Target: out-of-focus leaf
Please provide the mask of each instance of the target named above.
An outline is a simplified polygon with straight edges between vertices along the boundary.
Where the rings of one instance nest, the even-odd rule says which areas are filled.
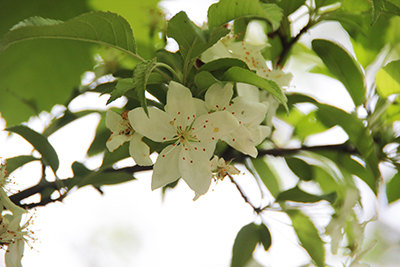
[[[134,86],[136,90],[137,95],[146,114],[148,114],[147,104],[147,100],[145,96],[146,87],[149,76],[156,66],[156,58],[154,58],[154,59],[139,63],[135,68],[134,73]]]
[[[27,155],[23,155],[21,156],[14,157],[12,158],[8,158],[6,161],[7,165],[7,169],[8,173],[12,173],[13,171],[26,164],[27,163],[38,160],[41,160],[32,156]]]
[[[25,126],[21,125],[9,127],[5,130],[21,135],[25,139],[40,153],[45,164],[50,166],[55,173],[57,171],[59,164],[58,156],[56,152],[49,142],[47,138],[41,134]]]
[[[227,81],[238,82],[250,84],[258,87],[262,89],[267,91],[276,97],[278,101],[280,101],[288,112],[288,107],[286,103],[287,99],[285,95],[278,85],[273,81],[262,78],[249,70],[236,67],[232,67],[222,75],[222,80]]]
[[[253,251],[254,251],[256,246],[259,241],[257,227],[254,223],[250,223],[242,228],[238,233],[235,240],[233,247],[232,256],[231,267],[241,267],[245,266],[248,261],[252,258]]]
[[[270,192],[272,196],[276,198],[280,192],[280,187],[277,178],[274,173],[270,168],[266,161],[267,160],[269,159],[263,157],[262,158],[252,159],[250,160],[252,166],[249,167],[250,172],[257,177],[259,177]]]
[[[270,23],[273,29],[274,30],[278,28],[280,24],[282,17],[282,11],[277,5],[273,4],[263,4],[256,0],[237,0],[233,1],[229,0],[222,0],[217,3],[210,6],[208,12],[208,20],[210,28],[221,26],[235,19],[246,17],[250,17],[259,19],[263,19]]]
[[[286,161],[289,167],[301,180],[305,181],[309,181],[313,179],[312,167],[304,161],[298,158],[294,157],[286,157]]]
[[[354,115],[332,106],[319,104],[317,115],[324,124],[328,127],[332,127],[338,124],[348,135],[350,140],[356,147],[366,162],[366,168],[373,173],[375,179],[371,179],[371,177],[361,177],[375,193],[377,192],[376,183],[380,177],[380,172],[378,167],[379,161],[377,154],[377,149],[373,139],[367,128],[365,128],[363,122]]]
[[[382,11],[385,5],[386,0],[372,0],[372,8],[371,25],[372,25],[376,22]]]
[[[255,249],[257,244],[261,243],[266,251],[269,249],[272,243],[270,233],[268,229],[265,225],[258,225],[251,223],[242,228],[237,235],[234,243],[233,250],[233,254],[231,263],[231,267],[243,267],[252,259],[252,255]]]
[[[389,203],[391,203],[399,199],[400,199],[400,176],[399,172],[395,174],[386,186],[386,192],[387,198]]]
[[[306,192],[302,190],[297,186],[295,187],[280,193],[277,197],[276,200],[277,202],[282,201],[291,201],[305,203],[313,203],[325,200],[331,203],[331,204],[335,202],[336,198],[336,193],[331,193],[326,195],[322,195],[320,196],[311,194]]]
[[[357,106],[361,105],[365,100],[365,91],[362,71],[359,65],[351,55],[340,46],[332,42],[325,40],[321,39],[317,39],[312,41],[312,47],[313,49],[323,61],[328,68],[343,84],[346,88],[350,95],[353,100],[354,104]]]
[[[223,28],[215,28],[210,30],[204,31],[197,26],[187,17],[186,13],[182,11],[177,14],[169,21],[168,26],[168,36],[174,38],[175,40],[179,44],[180,52],[186,60],[190,60],[195,58],[207,49],[214,45],[218,40],[227,34],[230,30]]]
[[[287,16],[291,14],[303,5],[305,4],[305,0],[292,0],[290,1],[282,1],[278,2],[278,4],[283,10],[284,15]]]
[[[341,2],[341,0],[315,0],[316,7],[318,8],[322,6],[325,6],[333,4],[337,2]]]
[[[123,171],[111,170],[100,170],[92,171],[86,168],[84,164],[77,162],[73,162],[72,168],[74,173],[74,177],[68,181],[67,187],[70,189],[75,186],[82,187],[89,185],[91,185],[95,187],[99,187],[105,185],[111,185],[118,184],[136,179],[131,174]]]
[[[396,60],[398,61],[393,61],[388,64],[379,70],[375,78],[377,86],[377,89],[380,95],[385,98],[390,95],[392,94],[396,94],[400,93],[400,60]]]
[[[305,214],[300,211],[296,210],[287,210],[286,212],[292,221],[293,227],[302,245],[311,257],[311,258],[315,263],[318,267],[325,267],[325,253],[324,244],[319,235],[317,230],[312,222]]]

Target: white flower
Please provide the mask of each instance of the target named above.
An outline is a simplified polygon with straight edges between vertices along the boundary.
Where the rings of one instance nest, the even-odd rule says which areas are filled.
[[[129,152],[137,164],[143,166],[148,166],[153,164],[149,156],[149,148],[142,140],[143,136],[138,133],[134,131],[128,120],[128,111],[124,111],[121,115],[111,110],[108,110],[106,114],[106,126],[112,131],[111,135],[106,144],[107,148],[111,152],[115,150],[125,142],[130,141]]]
[[[27,228],[31,220],[28,220],[22,227],[20,226],[22,215],[20,214],[15,215],[7,214],[3,216],[0,216],[0,244],[8,247],[7,248],[5,256],[6,267],[22,267],[21,260],[23,256],[25,243],[29,239],[33,239],[31,232]]]
[[[225,162],[226,161],[222,158],[218,158],[218,156],[214,156],[212,160],[211,161],[211,169],[213,173],[214,178],[217,180],[223,180],[226,176],[230,176],[239,174],[240,172],[237,168],[230,164]]]
[[[245,98],[241,96],[234,98],[231,104],[231,98],[233,94],[233,84],[229,83],[222,87],[217,83],[211,86],[207,91],[205,95],[204,108],[198,108],[204,112],[210,112],[226,110],[230,112],[238,121],[239,127],[228,135],[221,138],[224,141],[237,150],[247,155],[254,157],[256,157],[258,153],[256,146],[264,140],[270,132],[270,127],[259,125],[264,119],[267,111],[267,107],[259,102],[249,101]],[[201,106],[199,99],[196,104],[198,107]]]
[[[149,108],[149,118],[145,113],[143,108],[137,108],[129,112],[128,116],[132,126],[136,131],[154,141],[159,142],[167,142],[171,144],[162,150],[158,157],[153,169],[152,184],[152,190],[161,187],[174,181],[182,177],[191,189],[195,191],[196,195],[195,199],[204,194],[208,191],[211,181],[212,176],[210,163],[210,159],[213,154],[217,140],[234,130],[239,126],[237,120],[230,114],[226,111],[215,112],[197,117],[195,105],[190,90],[182,85],[171,81],[167,95],[167,104],[164,111],[153,108]]]

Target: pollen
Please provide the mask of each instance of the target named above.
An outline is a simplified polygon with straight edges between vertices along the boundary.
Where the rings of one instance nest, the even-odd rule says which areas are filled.
[[[213,130],[214,134],[215,133],[219,132],[219,128],[217,127],[216,126]]]

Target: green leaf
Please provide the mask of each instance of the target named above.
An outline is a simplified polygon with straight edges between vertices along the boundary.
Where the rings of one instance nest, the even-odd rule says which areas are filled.
[[[293,227],[302,245],[311,257],[312,259],[318,267],[325,267],[325,255],[324,244],[319,235],[317,230],[312,222],[305,214],[300,211],[296,210],[287,210],[286,212],[292,221]]]
[[[380,15],[385,5],[386,0],[372,0],[372,8],[371,25],[372,25],[376,22]]]
[[[148,79],[151,73],[156,67],[156,58],[152,58],[154,59],[150,60],[137,64],[134,71],[134,87],[136,88],[136,92],[141,104],[141,105],[146,113],[148,115],[147,102],[145,95],[146,87]]]
[[[250,84],[258,87],[269,92],[277,98],[277,100],[281,102],[288,112],[287,100],[286,96],[276,83],[270,80],[265,79],[261,77],[249,70],[238,67],[232,67],[222,75],[222,80],[227,81],[237,82]]]
[[[232,255],[231,267],[243,267],[252,259],[252,255],[257,245],[257,244],[261,243],[266,251],[269,249],[272,243],[270,233],[268,229],[265,225],[258,225],[251,223],[242,228],[237,235],[234,243]]]
[[[75,40],[100,44],[116,48],[129,54],[136,54],[136,45],[132,30],[126,20],[120,16],[116,14],[108,12],[97,11],[80,15],[68,21],[64,22],[36,17],[30,18],[14,26],[5,36],[0,39],[0,53],[9,46],[15,43],[26,40],[40,38],[49,38]]]
[[[348,134],[350,141],[354,144],[366,163],[366,169],[373,173],[373,177],[367,176],[359,177],[364,180],[375,193],[377,192],[376,183],[380,178],[380,172],[378,167],[379,161],[377,154],[377,149],[373,139],[368,129],[364,126],[363,122],[354,115],[332,106],[319,104],[317,114],[319,119],[328,127],[332,127],[338,125]]]
[[[49,142],[47,138],[41,134],[31,129],[26,126],[21,125],[17,125],[12,127],[6,128],[6,130],[21,135],[25,139],[40,153],[45,164],[50,166],[55,173],[57,171],[59,164],[58,156],[56,152]]]
[[[134,83],[132,78],[126,78],[118,80],[114,90],[111,93],[111,95],[107,102],[107,105],[119,98],[123,96],[126,92],[134,88]]]
[[[389,204],[399,199],[400,199],[400,176],[399,172],[397,172],[386,185],[386,193],[388,201]]]
[[[276,30],[279,26],[283,15],[281,9],[277,5],[273,4],[262,4],[257,0],[222,0],[210,6],[208,10],[208,23],[210,28],[221,26],[235,19],[246,17],[249,17],[257,19],[263,19],[270,23],[273,29]]]
[[[378,71],[378,72],[375,79],[377,85],[377,89],[380,95],[385,98],[392,94],[396,94],[400,93],[400,60],[396,60],[398,61],[393,61],[389,63]]]
[[[261,157],[263,158],[251,159],[250,158],[251,164],[250,168],[248,168],[253,175],[259,177],[270,192],[272,196],[276,198],[281,191],[280,188],[279,183],[277,179],[279,179],[271,169],[267,162],[267,158]]]
[[[68,181],[68,188],[70,189],[75,186],[82,187],[89,185],[91,185],[95,187],[99,187],[105,185],[110,185],[119,184],[125,182],[130,181],[135,179],[131,173],[111,169],[107,170],[102,170],[92,171],[86,168],[84,164],[78,162],[74,162],[72,166],[74,177]]]
[[[313,49],[323,61],[333,75],[335,75],[343,84],[349,93],[355,105],[358,106],[365,102],[365,94],[366,94],[364,86],[363,75],[362,71],[359,65],[353,57],[346,51],[341,47],[333,42],[321,39],[317,39],[312,41],[312,47]]]
[[[194,78],[194,83],[196,84],[197,90],[197,91],[193,93],[193,95],[198,96],[206,90],[212,85],[216,83],[220,83],[210,72],[206,71],[200,71]]]
[[[304,181],[308,181],[312,180],[313,175],[311,166],[304,161],[298,158],[294,157],[286,157],[286,160],[287,164],[292,171],[302,180]]]
[[[243,61],[239,59],[233,58],[220,58],[209,62],[205,64],[199,68],[199,72],[204,71],[214,72],[215,71],[226,71],[232,67],[237,67],[247,69],[249,69],[247,64]]]
[[[190,20],[187,16],[185,12],[181,11],[172,18],[168,23],[168,36],[173,38],[179,44],[180,52],[186,60],[190,60],[195,58],[203,52],[212,46],[221,38],[227,34],[229,30],[225,28],[217,28],[205,31],[203,31]]]
[[[39,160],[39,159],[32,156],[24,155],[20,156],[6,159],[8,173],[12,173],[13,171],[26,164],[33,161]]]
[[[242,228],[237,235],[235,239],[233,247],[232,256],[231,267],[241,267],[245,266],[248,261],[252,258],[253,251],[254,251],[256,246],[259,241],[257,227],[254,223],[250,223]]]
[[[266,251],[271,247],[272,243],[271,235],[269,229],[263,224],[259,224],[261,225],[257,225],[258,234],[259,242],[260,243],[263,245],[265,251]]]
[[[297,186],[295,187],[290,189],[279,194],[276,199],[277,202],[282,201],[290,201],[304,203],[315,203],[320,201],[325,200],[331,203],[331,204],[335,202],[336,198],[336,193],[332,193],[325,195],[320,196],[311,194],[306,192],[302,190]]]

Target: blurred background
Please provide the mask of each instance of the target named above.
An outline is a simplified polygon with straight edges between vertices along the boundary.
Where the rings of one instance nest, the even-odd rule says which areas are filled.
[[[240,228],[256,219],[252,208],[244,202],[236,187],[227,179],[212,184],[210,191],[196,202],[192,201],[193,193],[183,181],[175,189],[167,191],[163,198],[161,190],[150,191],[151,171],[136,176],[137,180],[118,185],[102,187],[103,195],[91,187],[85,187],[71,193],[63,202],[52,203],[33,211],[33,223],[30,227],[37,239],[26,251],[23,260],[23,267],[45,266],[74,267],[132,266],[217,267],[229,266],[235,237]],[[359,183],[361,189],[364,212],[360,217],[365,220],[375,219],[366,226],[366,244],[376,238],[379,244],[367,255],[366,260],[371,266],[396,267],[400,261],[400,206],[398,202],[388,206],[385,200],[377,199],[363,183]],[[100,165],[101,157],[87,159],[86,152],[93,138],[101,115],[91,114],[63,128],[48,139],[60,156],[59,178],[72,176],[71,164],[75,161],[84,162],[90,169]],[[309,263],[309,256],[298,244],[287,218],[271,212],[267,217],[272,235],[273,245],[267,253],[258,248],[254,256],[258,262],[253,266],[296,267]],[[307,72],[307,58],[293,58],[284,69],[294,74],[290,90],[308,93],[315,96],[322,102],[338,106],[346,110],[353,109],[351,100],[341,84]],[[159,2],[160,9],[164,10],[167,20],[183,9],[192,20],[200,26],[205,21],[209,5],[218,1],[169,0]],[[333,22],[324,24],[311,30],[301,38],[301,42],[308,46],[313,38],[320,37],[337,40],[351,51],[352,47],[347,35],[337,23]],[[25,140],[17,135],[7,136],[7,132],[0,132],[0,157],[4,159],[31,152],[32,148]],[[15,191],[34,185],[40,178],[40,165],[30,162],[12,175]],[[142,1],[110,1],[90,0],[87,4],[96,9],[115,12],[128,19],[133,13],[124,7],[143,8]],[[76,111],[90,108],[106,110],[107,98],[96,93],[87,93],[71,103],[70,109]],[[237,180],[253,203],[260,203],[261,196],[255,180],[239,166],[243,172]],[[59,107],[55,107],[50,114],[45,112],[28,122],[29,127],[41,132]],[[328,222],[330,211],[322,204],[311,207],[313,217],[319,217],[322,226]],[[283,122],[277,119],[273,121],[279,132],[272,137],[278,142],[285,143],[285,133],[289,131]],[[335,138],[339,142],[347,137],[342,131],[338,130],[310,140],[316,144],[326,138]],[[340,266],[347,258],[329,256],[326,260],[334,266]],[[26,14],[22,0],[20,5],[15,5],[9,13]],[[125,99],[120,99],[107,107],[122,107]],[[177,49],[173,41],[169,40],[168,49]],[[134,160],[129,159],[118,164],[132,165]],[[321,93],[321,86],[335,88]],[[0,130],[6,127],[4,119],[0,119]],[[41,6],[36,15],[40,14],[48,6]],[[389,177],[391,170],[382,166]],[[292,186],[289,173],[287,188]],[[29,203],[36,199],[25,199]],[[299,29],[303,22],[299,19]]]

